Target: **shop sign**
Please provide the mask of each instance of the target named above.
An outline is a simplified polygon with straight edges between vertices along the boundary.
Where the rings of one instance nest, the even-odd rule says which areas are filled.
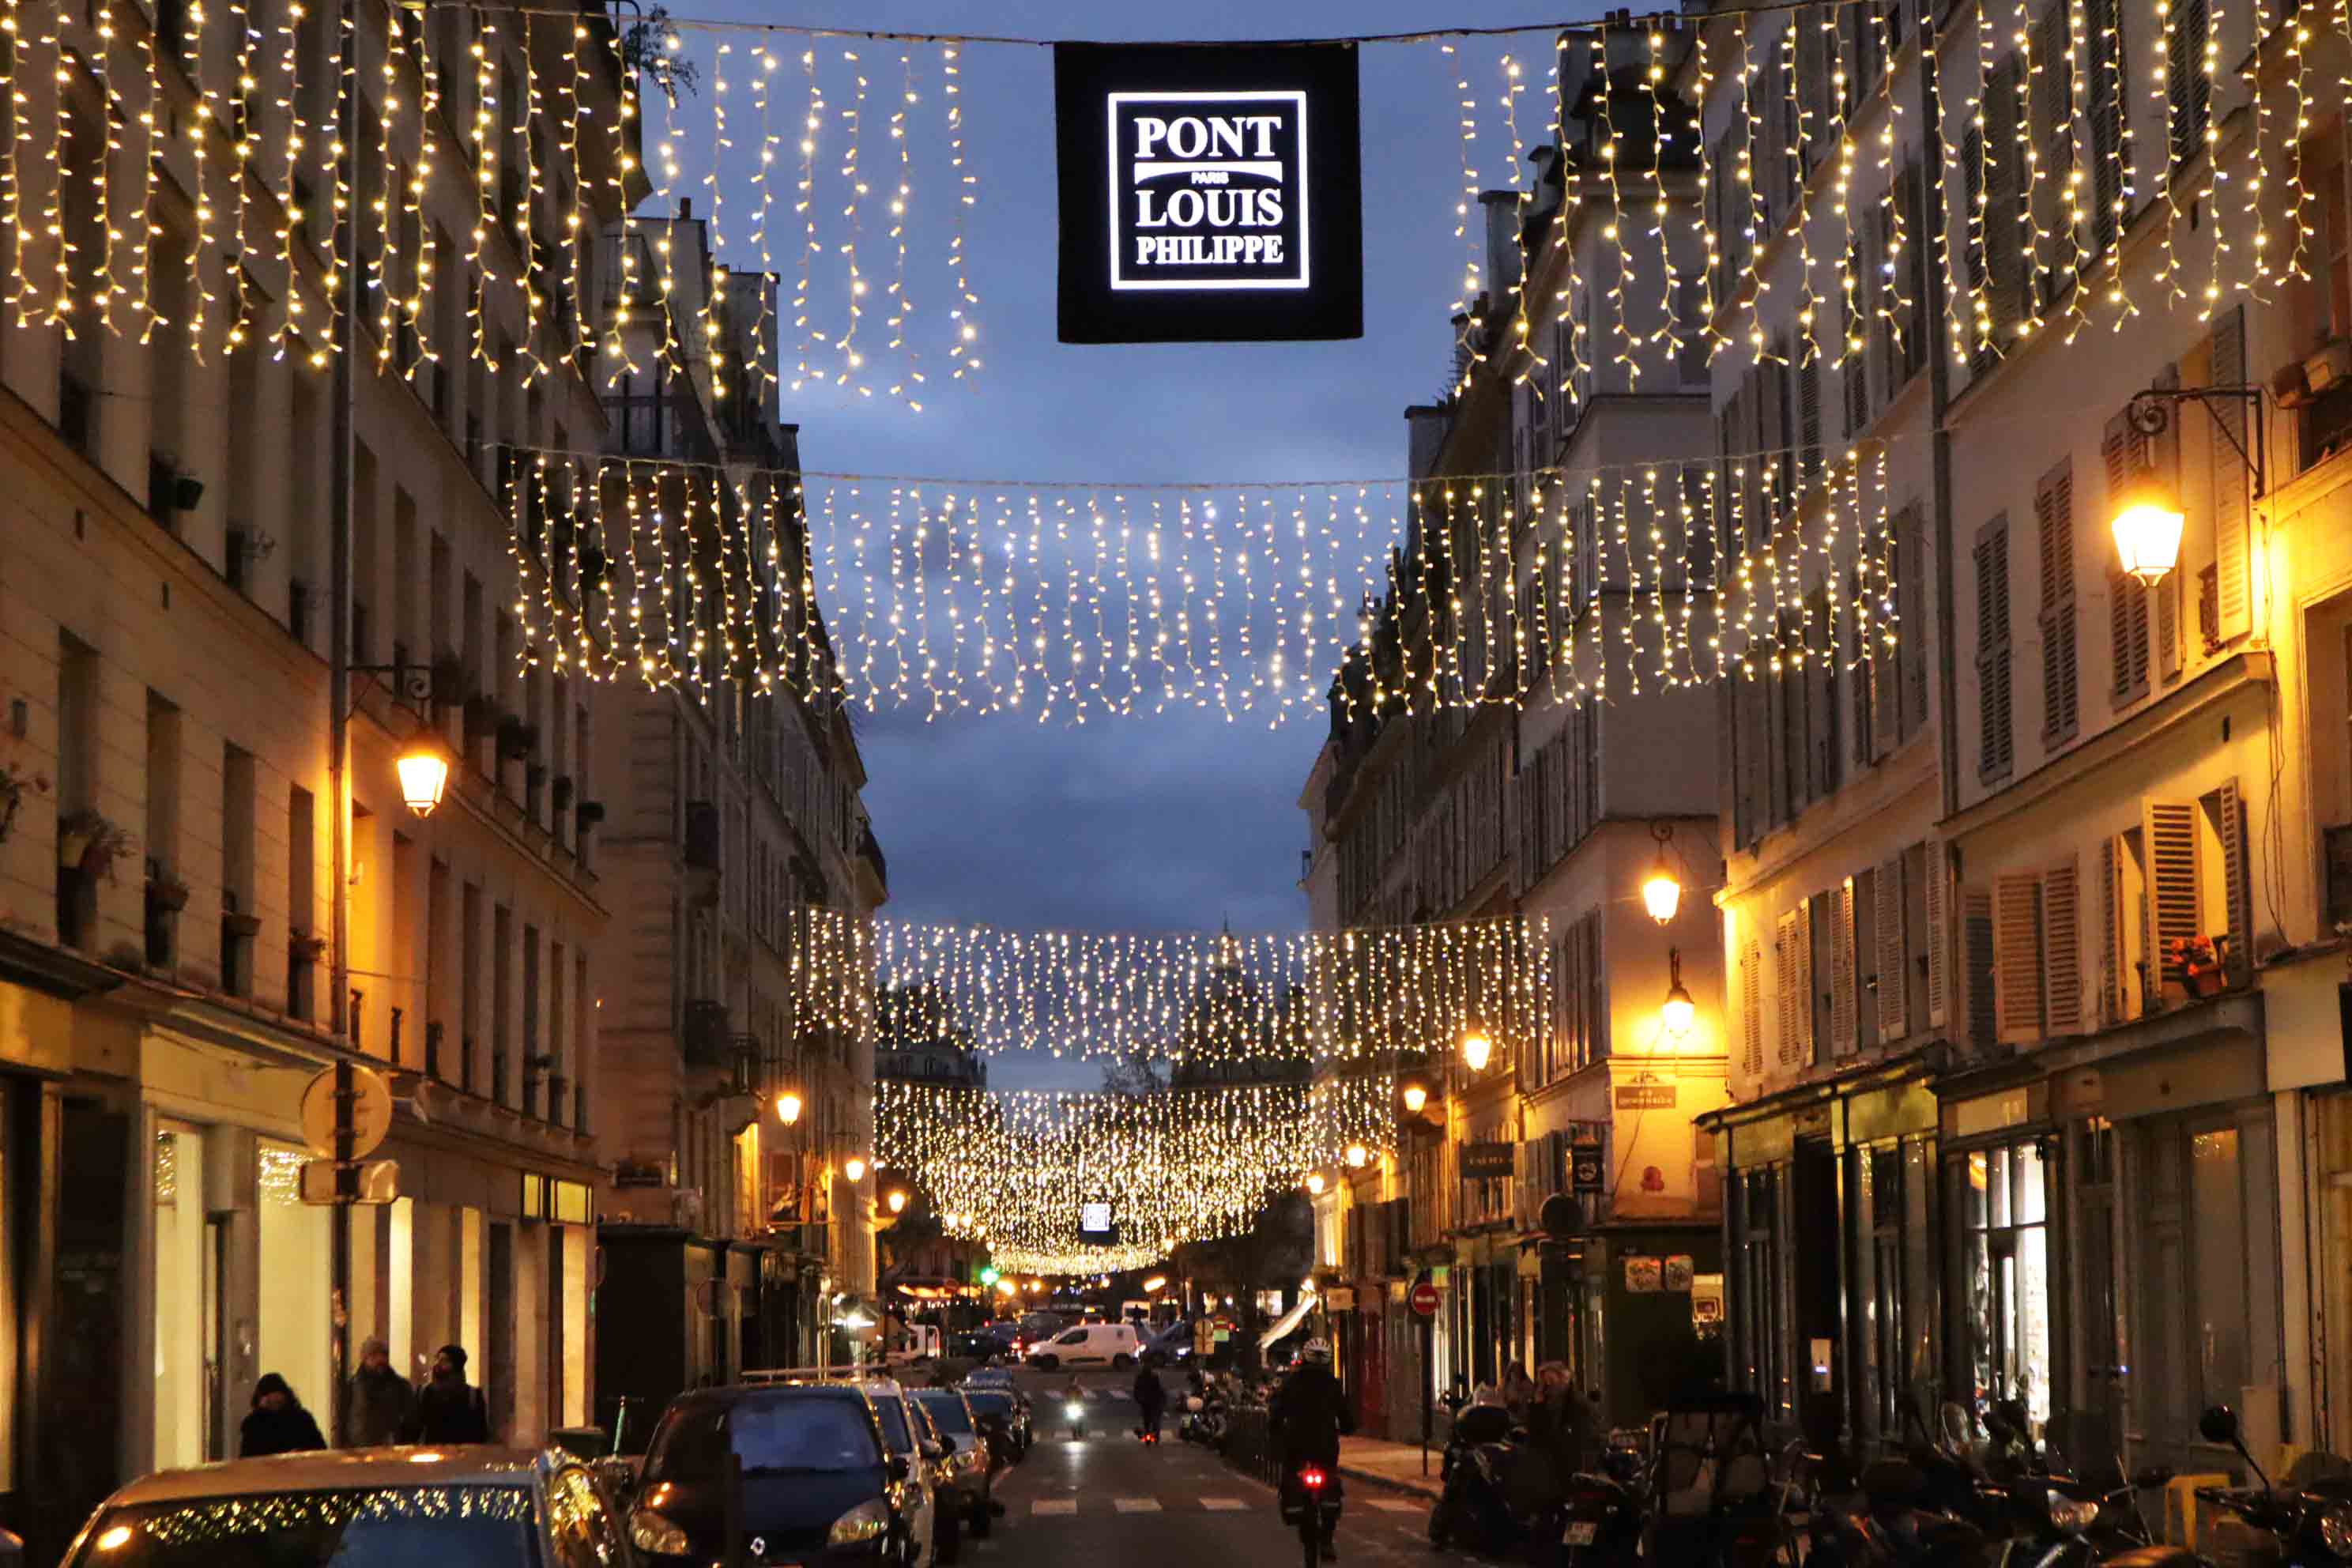
[[[1508,1179],[1516,1175],[1516,1145],[1507,1142],[1465,1142],[1460,1149],[1460,1174],[1464,1180]]]
[[[1624,1261],[1625,1289],[1632,1293],[1657,1293],[1661,1291],[1663,1280],[1662,1259],[1655,1257],[1629,1257]]]
[[[1697,1327],[1719,1326],[1723,1321],[1725,1309],[1724,1276],[1717,1273],[1694,1276],[1691,1288],[1693,1323]]]
[[[1671,1110],[1677,1107],[1678,1087],[1672,1083],[1631,1083],[1614,1086],[1613,1101],[1616,1110]]]
[[[1695,1260],[1691,1255],[1671,1255],[1664,1259],[1663,1286],[1665,1290],[1671,1292],[1686,1292],[1692,1290],[1695,1275]]]
[[[1577,1146],[1570,1154],[1571,1190],[1579,1195],[1599,1194],[1602,1192],[1605,1179],[1605,1167],[1601,1149],[1596,1146]]]
[[[1355,1290],[1350,1287],[1334,1287],[1326,1292],[1325,1302],[1328,1310],[1337,1312],[1352,1312],[1356,1306]]]
[[[1064,43],[1055,46],[1060,235],[1059,339],[1070,342],[1347,339],[1362,336],[1361,203],[1357,54],[1351,44],[1244,47]]]
[[[1113,1206],[1109,1202],[1088,1202],[1081,1205],[1079,1229],[1081,1240],[1087,1245],[1114,1246],[1118,1244],[1118,1230],[1115,1221]]]

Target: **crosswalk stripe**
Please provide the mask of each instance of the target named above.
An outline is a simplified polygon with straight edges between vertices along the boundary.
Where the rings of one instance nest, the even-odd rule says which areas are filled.
[[[1161,1511],[1161,1503],[1155,1498],[1120,1498],[1114,1500],[1115,1510],[1120,1513],[1132,1513]]]
[[[1366,1500],[1370,1506],[1377,1510],[1387,1512],[1415,1513],[1423,1511],[1425,1505],[1406,1500],[1392,1498],[1371,1498]]]
[[[1242,1511],[1246,1510],[1247,1504],[1243,1499],[1224,1497],[1203,1497],[1200,1500],[1204,1509],[1213,1511]]]
[[[1076,1500],[1073,1499],[1039,1499],[1033,1501],[1033,1516],[1074,1515],[1076,1510]]]

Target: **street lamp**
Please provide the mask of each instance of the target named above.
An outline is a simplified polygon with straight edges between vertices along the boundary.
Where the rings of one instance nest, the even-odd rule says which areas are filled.
[[[1345,1149],[1344,1157],[1347,1164],[1352,1168],[1363,1168],[1369,1162],[1370,1155],[1367,1147],[1360,1143],[1351,1143]]]
[[[1474,1028],[1465,1036],[1461,1045],[1461,1052],[1465,1064],[1473,1073],[1485,1070],[1491,1058],[1493,1047],[1492,1039],[1482,1030]]]
[[[1681,981],[1679,948],[1670,948],[1670,987],[1662,1007],[1662,1022],[1667,1035],[1678,1037],[1688,1033],[1695,1021],[1696,1010],[1694,999]]]
[[[847,1180],[853,1184],[862,1182],[867,1172],[867,1162],[860,1156],[852,1155],[844,1161],[843,1171]]]
[[[1308,1172],[1303,1185],[1310,1195],[1319,1195],[1325,1191],[1328,1184],[1327,1179],[1320,1171]]]
[[[2112,526],[2121,570],[2152,588],[2176,567],[2185,519],[2182,512],[2166,497],[2150,492],[2130,501],[2116,515]]]
[[[784,1090],[776,1096],[776,1110],[778,1120],[782,1125],[789,1126],[796,1124],[802,1113],[803,1102],[801,1095],[795,1091]]]
[[[889,1210],[894,1215],[903,1214],[908,1203],[908,1194],[902,1190],[894,1190],[887,1194],[887,1201]]]
[[[1667,846],[1674,831],[1671,823],[1653,823],[1650,831],[1659,845],[1657,861],[1642,885],[1641,892],[1647,911],[1658,924],[1670,924],[1677,913],[1682,894],[1682,886],[1668,858]]]
[[[418,819],[429,817],[441,802],[450,770],[450,757],[446,748],[436,737],[420,733],[394,762],[404,803]]]
[[[1427,1104],[1429,1094],[1427,1088],[1419,1082],[1410,1082],[1404,1086],[1402,1091],[1402,1099],[1404,1108],[1409,1114],[1419,1115]]]

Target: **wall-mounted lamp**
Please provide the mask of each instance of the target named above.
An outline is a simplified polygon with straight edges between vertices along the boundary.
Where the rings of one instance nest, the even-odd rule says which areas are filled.
[[[1669,952],[1670,968],[1670,987],[1662,1007],[1662,1023],[1668,1036],[1678,1037],[1688,1033],[1695,1022],[1696,1009],[1694,999],[1683,984],[1680,973],[1679,948],[1671,948]]]

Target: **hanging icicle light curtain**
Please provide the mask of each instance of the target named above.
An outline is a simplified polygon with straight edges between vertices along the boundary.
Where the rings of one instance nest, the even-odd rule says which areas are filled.
[[[803,1027],[858,1033],[874,1027],[877,996],[891,993],[891,1027],[901,1039],[963,1039],[982,1052],[1033,1050],[1075,1058],[1148,1057],[1199,1065],[1244,1061],[1379,1061],[1396,1052],[1445,1051],[1474,1027],[1508,1048],[1549,1016],[1549,978],[1542,926],[1513,919],[1339,931],[1129,933],[1040,931],[913,922],[803,906],[791,911],[787,931],[792,1002]]]
[[[206,321],[317,365],[332,356],[338,244],[353,240],[379,368],[406,375],[469,360],[529,379],[597,361],[604,374],[713,372],[715,392],[825,386],[908,405],[979,371],[980,309],[968,231],[985,184],[968,91],[976,47],[1053,41],[680,21],[627,25],[553,4],[394,5],[361,16],[355,70],[341,70],[337,0],[172,5],[16,4],[0,16],[11,132],[0,144],[0,228],[17,247],[3,304],[13,322],[148,336],[162,323],[201,350]],[[1767,358],[1765,252],[1793,247],[1803,353],[1837,362],[1864,350],[1839,309],[1887,310],[1906,289],[1904,248],[1928,244],[1924,212],[1881,201],[1890,229],[1861,246],[1849,190],[1862,167],[1918,159],[1938,224],[1948,351],[1960,363],[2180,304],[2203,311],[2306,274],[2317,205],[2302,173],[2303,136],[2341,101],[2338,34],[2263,0],[2244,8],[2109,0],[2062,13],[1991,0],[1943,16],[1870,0],[1838,0],[1683,17],[1357,37],[1429,50],[1463,153],[1453,215],[1467,256],[1457,306],[1528,322],[1519,278],[1487,276],[1481,195],[1497,181],[1523,216],[1543,195],[1519,174],[1521,145],[1570,121],[1568,206],[1600,198],[1638,225],[1616,248],[1612,303],[1628,299],[1637,243],[1703,259],[1708,322],[1664,329]],[[1659,332],[1618,308],[1565,343],[1578,368],[1624,356]],[[1886,68],[1923,41],[1937,57],[1918,94]],[[707,272],[668,220],[690,216],[709,228]],[[162,272],[188,276],[183,321],[165,321]],[[334,127],[353,94],[363,132],[346,163]],[[1705,200],[1662,187],[1660,169],[1699,174]]]
[[[1900,637],[1887,563],[1889,511],[1886,452],[1815,448],[1751,458],[1406,481],[1210,487],[1023,484],[763,471],[547,452],[519,453],[507,497],[528,658],[572,673],[702,688],[721,679],[894,709],[1079,720],[1191,707],[1275,723],[1334,694],[1348,711],[1415,712],[1546,697],[1570,700],[1785,671],[1810,659],[1865,658]],[[1818,605],[1807,602],[1827,563],[1833,588]],[[1620,607],[1607,618],[1584,613],[1604,593]]]
[[[935,1211],[954,1216],[950,1234],[987,1241],[997,1267],[1040,1273],[1097,1272],[1154,1262],[1184,1243],[1244,1233],[1254,1225],[1270,1194],[1295,1184],[1305,1170],[1337,1162],[1350,1143],[1380,1151],[1392,1143],[1394,1080],[1385,1072],[1367,1072],[1302,1082],[1171,1089],[1146,1094],[987,1091],[882,1080],[875,1088],[876,1152],[880,1165],[907,1174],[927,1194]],[[1119,1233],[1116,1248],[1089,1245],[1078,1234],[1082,1204],[1109,1202]]]

